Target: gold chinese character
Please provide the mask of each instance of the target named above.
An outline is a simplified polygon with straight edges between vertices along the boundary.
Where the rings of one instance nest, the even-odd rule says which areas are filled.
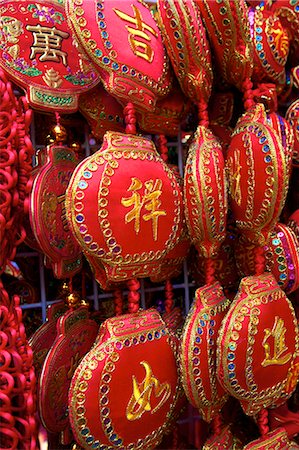
[[[141,211],[143,207],[150,212],[143,214],[142,218],[146,221],[152,220],[153,234],[154,240],[157,241],[158,227],[158,220],[159,216],[166,216],[166,211],[160,210],[161,202],[159,198],[162,192],[161,190],[162,186],[162,180],[158,179],[156,181],[152,180],[149,180],[144,183],[145,187],[143,198],[139,192],[143,185],[139,178],[133,177],[129,189],[132,193],[131,197],[127,198],[121,198],[121,204],[126,207],[134,206],[125,216],[125,222],[128,223],[135,219],[134,229],[138,235],[140,228],[140,223]]]
[[[59,62],[59,58],[61,58],[64,65],[67,66],[67,53],[61,50],[62,40],[69,37],[69,33],[56,29],[55,27],[51,28],[42,26],[39,24],[35,26],[27,25],[25,28],[33,33],[34,41],[31,50],[30,58],[32,59],[38,54],[42,54],[39,59],[41,61],[52,61]]]
[[[129,43],[134,54],[139,57],[144,58],[147,62],[152,62],[154,56],[154,52],[149,43],[151,41],[151,37],[146,33],[148,32],[157,37],[158,35],[156,31],[142,20],[141,12],[139,10],[135,5],[131,5],[134,12],[134,16],[132,17],[125,13],[113,7],[114,12],[123,20],[132,24],[136,27],[135,28],[129,25],[125,26],[129,33],[128,37]],[[148,42],[143,42],[143,40],[146,41]]]
[[[155,413],[167,400],[169,398],[171,391],[170,385],[166,382],[160,383],[157,378],[153,376],[152,370],[150,366],[147,362],[143,361],[140,363],[145,369],[146,374],[143,381],[138,384],[135,376],[132,376],[133,386],[133,393],[128,403],[126,410],[126,416],[128,420],[133,421],[141,418],[144,412],[148,412],[151,411],[151,414]],[[153,391],[156,398],[162,397],[157,405],[152,409],[151,400],[152,393]]]
[[[264,330],[265,335],[262,344],[265,350],[265,357],[262,363],[262,367],[266,367],[270,365],[283,365],[287,363],[292,357],[291,353],[288,353],[283,356],[283,353],[287,352],[288,349],[285,345],[285,338],[286,328],[282,319],[275,315],[275,321],[271,331],[269,328]],[[268,341],[271,337],[273,338],[272,351],[271,350],[271,346]]]
[[[240,171],[241,171],[240,160],[240,151],[238,148],[234,154],[234,157],[231,156],[228,160],[228,166],[230,169],[230,190],[231,196],[236,202],[239,206],[241,203],[241,193],[240,180],[241,176]]]

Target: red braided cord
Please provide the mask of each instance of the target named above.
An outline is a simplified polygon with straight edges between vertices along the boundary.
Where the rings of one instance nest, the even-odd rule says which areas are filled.
[[[126,127],[125,131],[129,134],[135,134],[137,133],[136,128],[136,112],[133,104],[132,103],[128,103],[125,107],[124,110],[124,114]]]
[[[158,149],[162,158],[165,163],[167,163],[169,158],[168,157],[168,153],[167,140],[165,136],[166,135],[160,134],[158,137]]]
[[[113,293],[114,303],[114,308],[116,317],[117,316],[121,315],[123,312],[123,298],[121,289],[115,289]]]
[[[255,105],[255,103],[253,97],[254,97],[252,89],[253,88],[253,84],[251,80],[248,78],[246,78],[243,83],[242,86],[243,93],[244,105],[245,110],[248,110]]]
[[[138,291],[140,288],[140,284],[138,280],[137,279],[127,280],[127,285],[129,290],[128,297],[128,311],[129,313],[133,313],[138,312],[139,308],[140,293]]]
[[[220,413],[217,413],[212,422],[212,426],[213,434],[217,436],[219,436],[221,432],[223,426],[223,422],[222,417]]]
[[[208,107],[207,103],[202,100],[201,101],[197,103],[198,109],[199,126],[200,125],[206,127],[210,126],[209,125]]]
[[[262,437],[263,436],[265,435],[269,432],[268,417],[268,410],[265,408],[259,412],[257,419],[257,423]]]
[[[174,296],[173,287],[171,282],[168,278],[165,283],[165,302],[164,300],[165,311],[166,313],[170,313],[174,307],[175,303],[174,300]]]
[[[255,273],[256,275],[260,275],[264,273],[265,269],[265,261],[264,248],[258,246],[254,248],[255,262]]]
[[[205,280],[207,285],[210,285],[214,283],[215,281],[215,263],[213,259],[212,258],[208,258],[206,259],[205,276],[206,280]]]

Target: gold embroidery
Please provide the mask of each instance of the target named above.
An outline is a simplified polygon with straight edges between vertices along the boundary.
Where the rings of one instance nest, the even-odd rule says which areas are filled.
[[[158,37],[157,32],[150,26],[143,22],[141,13],[139,9],[135,5],[131,5],[133,9],[134,13],[134,18],[125,13],[113,7],[114,12],[123,20],[135,25],[136,29],[128,25],[126,27],[129,33],[128,38],[130,45],[132,50],[135,55],[144,59],[151,63],[154,57],[154,52],[149,43],[151,39],[146,32],[147,31],[153,35],[153,36]],[[142,40],[149,41],[144,43]]]
[[[240,162],[240,151],[241,150],[237,149],[234,154],[234,156],[229,158],[228,162],[230,169],[230,189],[231,197],[235,200],[238,205],[240,205],[242,200],[240,182],[241,175],[240,174],[241,169]]]
[[[146,373],[144,380],[138,384],[135,376],[132,377],[133,385],[133,393],[128,403],[126,410],[126,416],[129,421],[132,421],[140,419],[144,412],[148,412],[151,411],[151,414],[155,413],[167,400],[170,396],[171,390],[170,384],[165,382],[161,384],[158,379],[153,375],[152,370],[150,366],[147,362],[143,361],[140,363],[144,366]],[[152,409],[150,401],[153,390],[154,389],[155,398],[163,396],[160,401],[156,407]]]
[[[270,365],[283,365],[287,363],[292,357],[291,353],[288,353],[283,356],[283,353],[289,349],[285,345],[285,338],[286,328],[282,319],[275,315],[275,321],[271,331],[268,327],[264,331],[265,335],[262,344],[265,350],[265,358],[262,363],[262,367],[266,367]],[[273,347],[272,358],[271,355],[271,345],[266,341],[272,336],[274,340]]]
[[[121,204],[126,207],[134,206],[125,216],[125,222],[128,223],[135,219],[134,229],[138,235],[140,228],[140,221],[141,211],[143,207],[149,212],[142,216],[143,220],[147,221],[152,220],[153,232],[153,236],[155,241],[157,240],[158,226],[158,219],[160,215],[166,216],[166,211],[158,209],[161,205],[159,198],[162,192],[161,190],[162,186],[162,180],[158,179],[145,181],[145,188],[143,198],[138,191],[143,187],[143,183],[136,177],[132,177],[129,189],[132,193],[131,197],[121,199]]]
[[[62,40],[69,37],[69,33],[59,30],[55,28],[44,27],[39,24],[35,26],[27,25],[26,28],[28,30],[33,34],[34,41],[31,47],[30,59],[35,58],[36,54],[42,54],[39,58],[40,61],[52,61],[59,62],[59,58],[61,58],[63,64],[67,67],[67,53],[61,50]]]

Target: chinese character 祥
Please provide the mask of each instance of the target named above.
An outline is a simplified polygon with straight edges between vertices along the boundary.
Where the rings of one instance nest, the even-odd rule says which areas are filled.
[[[30,57],[31,59],[35,58],[36,54],[41,54],[39,60],[43,62],[44,61],[52,61],[59,62],[59,58],[61,58],[63,64],[67,67],[67,53],[61,50],[62,42],[63,39],[67,39],[69,37],[69,33],[56,29],[55,27],[51,28],[42,26],[39,24],[35,26],[27,25],[25,28],[33,33],[34,41],[31,47],[31,52]]]
[[[150,26],[143,22],[142,18],[141,13],[138,8],[134,4],[132,6],[134,13],[133,17],[115,8],[113,9],[116,14],[123,20],[130,23],[135,27],[129,25],[125,26],[129,33],[128,38],[130,46],[132,50],[135,55],[144,59],[149,62],[152,62],[154,56],[154,52],[150,45],[151,37],[147,34],[150,33],[155,37],[158,36],[157,32]]]
[[[169,397],[171,392],[171,388],[169,384],[165,382],[161,384],[153,374],[150,366],[147,362],[143,361],[140,364],[144,366],[146,374],[142,382],[138,383],[135,376],[132,377],[133,385],[133,393],[128,403],[126,410],[126,416],[128,420],[133,421],[141,418],[144,412],[149,412],[154,413],[166,402]],[[160,398],[159,403],[152,409],[151,399],[153,391],[155,398]]]
[[[282,319],[275,315],[275,321],[271,331],[268,327],[264,331],[265,335],[262,344],[265,350],[265,357],[262,362],[262,366],[265,367],[271,365],[282,365],[287,363],[292,357],[291,353],[286,353],[288,349],[285,345],[285,338],[286,328]],[[272,340],[272,345],[270,344]]]
[[[134,228],[137,234],[140,232],[140,223],[141,213],[143,208],[149,212],[142,215],[142,220],[147,221],[152,220],[153,234],[154,240],[157,241],[158,227],[158,220],[159,216],[165,216],[167,211],[160,210],[161,202],[159,198],[162,192],[161,190],[162,186],[162,180],[159,179],[155,180],[149,180],[144,183],[145,188],[143,197],[139,191],[143,188],[143,183],[137,178],[133,176],[129,190],[133,192],[130,198],[122,198],[121,201],[122,205],[126,207],[134,207],[125,215],[125,222],[128,223],[135,220]]]

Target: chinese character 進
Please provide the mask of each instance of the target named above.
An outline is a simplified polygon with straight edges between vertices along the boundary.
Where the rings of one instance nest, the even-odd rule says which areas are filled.
[[[151,411],[151,415],[155,412],[166,402],[170,395],[171,389],[170,385],[166,382],[160,383],[158,379],[153,375],[152,370],[150,366],[147,362],[143,361],[140,364],[144,366],[146,374],[143,381],[138,384],[135,376],[132,377],[133,385],[133,393],[129,401],[127,406],[126,413],[127,419],[131,421],[139,419],[143,414],[142,413]],[[151,397],[154,388],[154,394],[156,398],[161,398],[158,404],[153,408],[151,404]]]
[[[38,54],[42,54],[39,59],[43,62],[44,61],[52,61],[59,62],[59,58],[61,58],[63,64],[67,67],[67,53],[61,50],[62,42],[63,39],[67,39],[69,37],[69,33],[56,29],[55,27],[51,28],[42,26],[39,24],[35,26],[27,25],[25,28],[33,33],[34,41],[32,45],[31,50],[30,58],[32,59]]]
[[[138,8],[134,5],[132,6],[135,15],[132,17],[125,13],[115,8],[113,10],[121,19],[134,25],[135,28],[129,25],[125,26],[129,33],[128,38],[132,50],[135,55],[144,59],[149,62],[152,62],[154,56],[154,52],[150,45],[151,37],[146,33],[148,32],[157,37],[158,35],[156,31],[150,26],[143,22],[142,18],[141,13]]]
[[[265,350],[265,357],[261,365],[264,367],[271,365],[282,365],[288,362],[292,357],[291,353],[284,354],[288,349],[285,345],[285,338],[286,328],[282,319],[275,315],[275,321],[271,331],[268,327],[264,331],[265,335],[262,344]],[[269,340],[272,336],[273,340],[272,349],[271,353],[271,345],[269,344]]]
[[[161,202],[159,198],[162,192],[161,190],[162,186],[162,180],[159,179],[155,180],[149,180],[144,183],[145,188],[143,197],[138,191],[143,188],[143,183],[137,178],[133,176],[129,190],[133,192],[130,198],[121,198],[121,204],[126,207],[134,206],[126,215],[124,220],[128,223],[135,220],[134,228],[137,234],[140,232],[140,222],[142,207],[149,212],[142,215],[143,220],[147,221],[152,220],[153,230],[153,236],[155,241],[157,240],[158,226],[158,217],[166,215],[166,211],[160,210]]]

